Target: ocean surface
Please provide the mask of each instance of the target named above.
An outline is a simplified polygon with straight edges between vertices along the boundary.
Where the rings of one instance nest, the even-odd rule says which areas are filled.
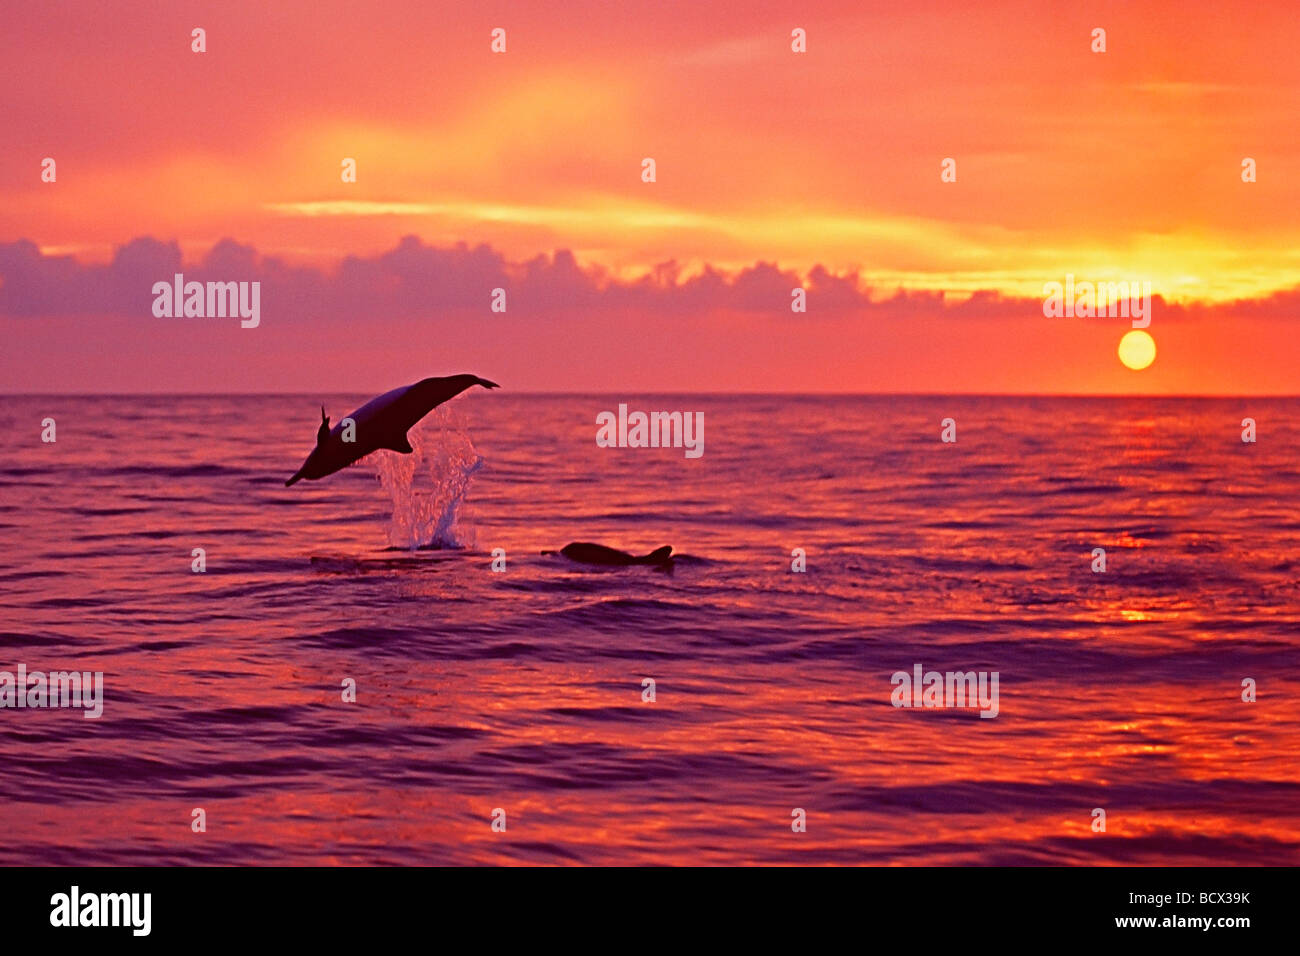
[[[791,864],[1297,864],[1300,856],[1300,401],[889,397],[523,396],[505,390],[464,393],[413,430],[414,457],[382,452],[326,480],[283,487],[312,447],[322,399],[336,422],[371,396],[0,397],[0,426],[10,439],[0,470],[0,671],[103,671],[103,716],[86,720],[79,709],[0,709],[0,864]],[[705,412],[705,451],[597,448],[595,416],[622,401],[634,409]],[[999,672],[999,714],[988,720],[973,709],[893,707],[891,674],[924,670]],[[587,568],[541,551],[590,540],[642,553],[668,543],[681,555],[672,570]],[[1258,443],[1241,442],[1242,418],[1257,420]],[[940,442],[940,421],[956,419],[957,443]],[[42,419],[55,418],[57,442],[41,442]],[[1093,573],[1093,548],[1106,549],[1106,572]],[[806,552],[806,572],[791,571],[794,549]],[[1241,700],[1246,678],[1257,683],[1255,702]]]

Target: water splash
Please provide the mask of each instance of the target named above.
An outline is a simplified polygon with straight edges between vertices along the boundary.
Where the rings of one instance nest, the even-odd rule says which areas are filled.
[[[472,529],[467,528],[462,509],[471,479],[484,462],[471,441],[464,415],[440,406],[407,433],[414,451],[410,456],[383,450],[374,454],[379,480],[393,505],[389,536],[390,546],[412,550],[419,548],[464,548],[474,546]]]

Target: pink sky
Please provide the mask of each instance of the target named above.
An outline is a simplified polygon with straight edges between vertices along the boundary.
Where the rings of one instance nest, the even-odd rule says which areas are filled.
[[[365,391],[432,374],[474,371],[521,390],[846,391],[1294,394],[1300,348],[1293,333],[1300,282],[1300,153],[1292,130],[1300,82],[1293,3],[907,3],[511,3],[488,11],[412,0],[362,8],[338,2],[77,3],[6,9],[0,31],[2,145],[0,149],[0,391]],[[1086,281],[1151,281],[1157,361],[1141,373],[1123,368],[1115,353],[1125,320],[1044,319],[1042,286],[1069,274]],[[192,278],[263,282],[261,326],[250,330],[224,319],[157,319],[149,289],[179,269]],[[790,313],[792,286],[808,288],[808,313]],[[489,311],[492,288],[507,289],[507,313]],[[490,51],[490,30],[507,29],[507,52]],[[940,182],[942,158],[956,158],[957,182]],[[207,52],[191,52],[192,28],[207,30]],[[1091,52],[1093,28],[1107,29],[1107,52]],[[1241,181],[1242,158],[1257,161],[1258,182]],[[790,50],[794,27],[807,30],[807,53]],[[340,179],[343,157],[357,160],[357,182]],[[43,158],[57,160],[57,182],[41,181]],[[642,158],[656,159],[656,182],[641,181]]]

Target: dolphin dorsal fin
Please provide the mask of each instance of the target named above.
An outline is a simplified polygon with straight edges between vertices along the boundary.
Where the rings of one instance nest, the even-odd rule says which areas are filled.
[[[667,561],[671,558],[672,546],[664,546],[654,550],[647,555],[642,560],[648,563],[662,563]]]

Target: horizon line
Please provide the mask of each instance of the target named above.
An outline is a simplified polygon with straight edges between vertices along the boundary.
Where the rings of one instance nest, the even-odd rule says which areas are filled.
[[[1245,399],[1300,399],[1300,393],[1158,393],[1006,392],[985,392],[975,391],[941,392],[885,391],[873,392],[825,391],[700,391],[627,389],[620,391],[551,391],[535,390],[513,391],[503,387],[500,394],[527,397],[616,397],[624,395],[781,398],[882,397],[915,398],[1036,398],[1071,399]],[[263,391],[183,391],[0,392],[0,398],[111,398],[292,397],[311,398],[321,395],[367,395],[369,391],[331,391],[314,392],[296,391],[277,392]]]

